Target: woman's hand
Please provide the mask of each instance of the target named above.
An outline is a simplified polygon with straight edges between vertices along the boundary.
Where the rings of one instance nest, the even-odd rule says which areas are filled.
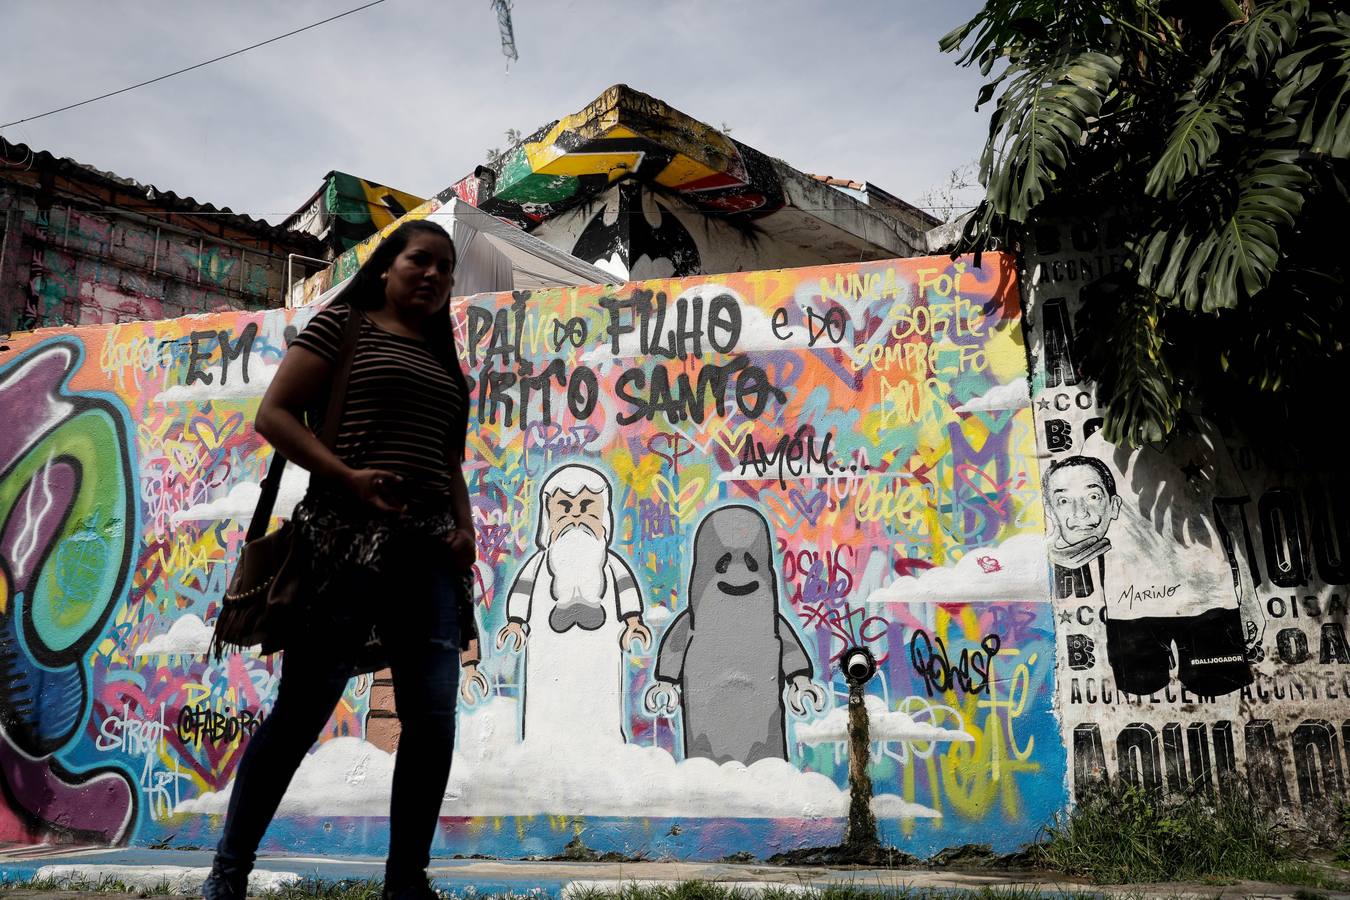
[[[468,528],[457,528],[446,536],[446,542],[449,546],[452,562],[461,569],[467,570],[473,566],[476,560],[476,541],[473,531]]]
[[[345,476],[345,482],[349,490],[364,502],[385,513],[402,513],[406,508],[406,502],[398,493],[404,479],[389,471],[377,469],[350,470]]]

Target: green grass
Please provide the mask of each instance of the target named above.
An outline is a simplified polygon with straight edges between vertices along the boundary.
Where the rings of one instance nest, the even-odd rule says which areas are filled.
[[[870,888],[863,886],[841,885],[803,891],[786,888],[780,889],[748,890],[731,883],[689,881],[674,885],[642,885],[629,882],[610,888],[576,892],[569,895],[572,900],[752,900],[871,900],[951,900],[955,898],[977,898],[981,900],[1032,900],[1036,898],[1053,898],[1057,900],[1084,900],[1101,897],[1096,893],[1057,893],[1019,887],[966,890],[920,888]]]
[[[1056,819],[1046,828],[1044,841],[1031,849],[1034,864],[1104,884],[1152,883],[1170,881],[1215,881],[1227,878],[1335,889],[1346,888],[1346,882],[1333,876],[1326,868],[1305,861],[1308,847],[1305,834],[1278,825],[1245,791],[1236,788],[1223,792],[1211,802],[1205,795],[1162,798],[1135,787],[1102,789]]]
[[[630,882],[617,884],[614,889],[600,889],[571,893],[572,900],[953,900],[958,897],[973,900],[1038,900],[1043,897],[1058,900],[1085,900],[1102,896],[1088,892],[1057,893],[1018,887],[973,890],[882,888],[842,885],[804,891],[788,889],[747,890],[730,883],[689,881],[674,885],[643,885]],[[306,879],[285,888],[261,895],[262,900],[379,900],[382,884],[379,880],[348,880],[332,882]],[[133,888],[113,878],[103,878],[98,880],[36,880],[0,885],[0,893],[12,891],[49,893],[94,892],[142,897],[167,895],[167,885],[148,891]],[[520,898],[527,895],[495,895],[441,892],[441,897],[480,900],[503,900],[508,897]]]
[[[313,878],[305,878],[299,881],[262,895],[269,900],[380,900],[383,886],[382,879],[350,879],[335,881],[325,881]]]
[[[132,895],[143,898],[165,896],[169,894],[169,885],[167,880],[149,888],[133,887],[111,876],[103,876],[96,879],[85,878],[39,879],[31,879],[27,881],[6,883],[0,886],[0,891],[18,891],[47,893],[54,892],[93,892]]]

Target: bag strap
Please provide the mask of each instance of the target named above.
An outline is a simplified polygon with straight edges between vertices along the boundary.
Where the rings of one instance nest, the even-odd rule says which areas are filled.
[[[330,451],[335,448],[338,428],[344,405],[357,342],[359,338],[362,313],[350,304],[338,364],[330,390],[323,426],[319,438]],[[245,538],[246,543],[261,538],[266,532],[279,490],[282,475],[287,461],[277,450],[274,455],[262,484],[259,499]]]

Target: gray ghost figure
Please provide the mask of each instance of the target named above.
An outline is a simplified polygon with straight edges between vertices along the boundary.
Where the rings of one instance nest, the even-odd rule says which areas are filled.
[[[785,687],[794,713],[805,716],[808,695],[817,711],[824,706],[824,691],[812,682],[813,665],[790,622],[779,612],[777,574],[769,525],[756,509],[740,505],[719,508],[708,515],[697,528],[687,604],[666,629],[658,653],[654,684],[646,695],[647,710],[673,714],[677,703],[683,717],[685,758],[704,757],[719,763],[738,761],[747,765],[764,758],[787,759],[784,700]]]

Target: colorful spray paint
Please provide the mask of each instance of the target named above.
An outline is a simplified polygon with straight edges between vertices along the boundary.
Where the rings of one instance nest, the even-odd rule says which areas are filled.
[[[709,859],[839,842],[847,815],[846,684],[837,663],[846,647],[865,645],[880,662],[869,691],[876,810],[883,840],[919,855],[970,841],[1015,850],[1066,802],[1066,756],[1054,710],[1055,634],[1017,284],[1009,259],[986,255],[983,267],[943,258],[664,280],[456,300],[457,332],[474,399],[467,474],[479,540],[478,613],[490,692],[460,706],[458,743],[437,852],[516,856],[557,853],[576,836],[595,849]],[[5,839],[208,845],[217,832],[240,750],[269,711],[282,661],[244,653],[213,662],[202,654],[270,452],[249,424],[287,341],[313,311],[220,315],[16,335],[0,362],[0,492],[0,653],[11,675],[0,686],[0,775],[8,787],[0,827]],[[384,702],[369,678],[354,681],[288,794],[265,846],[317,852],[379,852],[386,837],[391,737],[374,735]],[[38,783],[64,806],[13,789]],[[283,508],[304,490],[298,479],[283,485]]]

